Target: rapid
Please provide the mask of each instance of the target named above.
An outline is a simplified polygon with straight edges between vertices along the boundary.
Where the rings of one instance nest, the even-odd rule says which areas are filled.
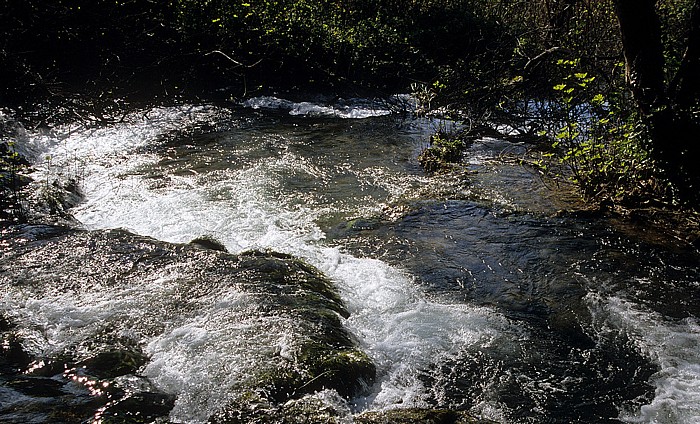
[[[341,421],[350,422],[361,412],[409,408],[455,409],[501,423],[590,423],[611,422],[680,424],[700,422],[700,254],[689,247],[613,219],[574,212],[577,203],[564,191],[549,188],[533,173],[513,160],[528,152],[524,144],[489,138],[477,140],[465,154],[465,170],[451,174],[426,175],[415,160],[432,131],[444,121],[400,115],[388,103],[356,100],[325,102],[297,102],[264,96],[234,105],[186,105],[156,108],[127,115],[122,123],[90,128],[65,126],[49,132],[28,132],[20,149],[35,161],[37,186],[57,180],[77,181],[81,199],[69,212],[87,230],[118,229],[172,243],[186,243],[203,235],[221,242],[231,254],[257,250],[278,252],[302,259],[333,281],[350,315],[341,322],[376,366],[377,379],[362,395],[348,400],[324,390],[314,396],[338,410]],[[241,301],[234,292],[211,287],[211,303],[134,337],[150,359],[138,370],[144,381],[175,399],[168,421],[179,423],[204,423],[228,397],[228,386],[237,374],[216,371],[257,357],[249,351],[268,348],[276,336],[257,333],[222,316]],[[94,289],[78,302],[70,292],[41,297],[3,286],[0,311],[27,331],[33,352],[45,352],[70,343],[77,333],[94,331],[91,322],[116,316],[143,316],[156,296],[167,296],[168,269],[161,277],[129,290]],[[11,422],[7,405],[24,402],[26,395],[0,386],[5,422]],[[271,324],[281,339],[294,322]]]

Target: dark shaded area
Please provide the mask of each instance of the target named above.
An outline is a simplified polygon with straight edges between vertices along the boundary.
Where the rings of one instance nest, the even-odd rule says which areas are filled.
[[[290,1],[257,3],[126,0],[62,0],[46,3],[9,0],[0,5],[3,26],[0,30],[0,105],[17,108],[51,121],[79,118],[103,122],[119,119],[119,113],[125,106],[173,101],[179,98],[227,99],[264,91],[298,89],[339,94],[358,91],[384,93],[408,90],[411,83],[423,80],[429,85],[449,68],[471,79],[493,73],[481,65],[501,63],[512,47],[512,40],[494,20],[476,16],[469,2],[385,2],[359,1],[348,4]]]
[[[28,113],[43,115],[49,122],[61,118],[60,114],[67,114],[63,119],[81,118],[102,121],[113,119],[112,113],[118,113],[126,96],[130,101],[151,103],[160,97],[176,95],[182,91],[175,88],[185,82],[196,84],[196,60],[182,60],[188,54],[179,42],[180,37],[176,28],[170,2],[85,0],[69,0],[50,2],[29,2],[10,0],[0,5],[0,14],[3,18],[2,41],[0,45],[0,103],[4,106],[27,108],[39,106],[38,110],[27,110]],[[193,78],[183,78],[189,74]]]
[[[492,422],[480,419],[475,419],[462,412],[447,410],[437,410],[407,408],[380,412],[372,412],[362,414],[355,418],[355,422],[359,424],[412,424],[416,423],[431,424],[487,424]]]
[[[677,191],[678,199],[696,210],[700,208],[700,170],[696,163],[700,153],[698,138],[700,122],[697,118],[697,107],[700,100],[700,85],[696,83],[697,77],[689,78],[690,73],[696,74],[700,60],[700,1],[693,1],[688,25],[686,47],[675,77],[669,78],[665,75],[668,71],[662,38],[661,20],[654,1],[616,0],[615,5],[621,31],[623,49],[625,55],[627,80],[648,130],[648,147],[663,172],[664,179],[671,182]]]
[[[19,124],[8,117],[4,116],[0,113],[0,226],[7,222],[11,222],[19,220],[23,217],[24,213],[21,203],[22,196],[21,191],[32,181],[23,173],[29,168],[29,162],[15,151],[13,143],[22,136],[22,128]]]
[[[286,91],[381,97],[397,92],[414,92],[422,113],[438,105],[467,116],[470,126],[507,124],[529,139],[545,136],[561,148],[551,154],[576,173],[576,180],[588,198],[635,207],[648,202],[681,203],[697,207],[699,178],[692,164],[699,152],[695,142],[697,86],[689,76],[699,66],[700,3],[687,0],[673,5],[626,1],[583,2],[574,0],[518,3],[476,0],[318,2],[294,0],[259,2],[171,0],[160,2],[145,0],[62,0],[45,4],[10,0],[0,5],[0,105],[16,109],[19,117],[35,126],[78,120],[103,124],[122,120],[124,110],[184,100],[226,101],[258,94]],[[625,78],[619,64],[624,60],[614,5],[630,5],[618,10],[632,89],[642,104],[638,115],[627,96]],[[642,154],[628,159],[615,145],[621,140],[640,147],[658,162],[658,169],[648,164]],[[561,142],[563,123],[581,125],[584,134]],[[652,176],[631,174],[640,181],[624,181],[627,167],[653,170]],[[665,85],[679,107],[657,101]],[[631,33],[641,34],[637,44],[642,57],[629,51]],[[646,122],[649,132],[638,136],[626,126]],[[604,154],[591,153],[585,143],[596,140]],[[543,102],[544,107],[529,107],[529,98]],[[654,56],[654,67],[647,66],[641,58]],[[665,182],[671,182],[676,191],[669,190]],[[572,112],[582,106],[586,113]]]

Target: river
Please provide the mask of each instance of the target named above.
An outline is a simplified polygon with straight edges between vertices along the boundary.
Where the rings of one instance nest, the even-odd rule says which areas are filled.
[[[350,423],[358,413],[399,408],[436,408],[468,411],[472,415],[502,423],[592,423],[609,422],[678,424],[700,422],[700,254],[692,248],[630,223],[576,210],[579,206],[567,191],[548,188],[537,175],[516,162],[528,146],[491,138],[478,139],[466,152],[464,170],[449,174],[425,175],[415,159],[433,130],[444,122],[398,115],[388,103],[364,101],[298,102],[263,96],[233,106],[189,105],[155,108],[128,115],[122,123],[91,128],[64,126],[48,132],[27,133],[21,149],[36,161],[36,185],[71,179],[78,181],[82,197],[70,213],[88,230],[119,228],[167,242],[184,243],[205,235],[220,241],[233,254],[255,249],[279,252],[303,259],[333,281],[350,315],[342,323],[377,367],[376,382],[359,397],[342,401],[326,394],[324,400],[343,403],[342,419]],[[214,312],[201,311],[136,341],[144,346],[150,360],[138,372],[158,389],[176,397],[168,419],[175,423],[205,422],[223,395],[203,389],[201,372],[215,366],[221,358],[198,351],[198,361],[213,363],[181,368],[194,343],[202,344],[201,332],[209,328],[207,346],[227,346],[231,341],[225,331],[211,332]],[[163,280],[154,280],[143,291],[103,293],[80,305],[67,294],[36,297],[4,289],[1,310],[27,328],[44,328],[40,344],[59,345],[76,334],[64,317],[80,322],[89,320],[96,303],[122,309],[122,315],[139,315],[145,291],[159,291]],[[9,390],[0,390],[13,403],[23,402],[20,395]],[[229,360],[236,361],[236,352],[223,352]]]

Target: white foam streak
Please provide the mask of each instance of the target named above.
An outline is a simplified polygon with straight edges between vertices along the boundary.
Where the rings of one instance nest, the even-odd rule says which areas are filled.
[[[181,107],[156,108],[144,113],[135,113],[125,117],[124,122],[110,126],[93,129],[77,129],[70,126],[58,127],[47,133],[33,135],[22,143],[22,152],[41,164],[58,168],[75,166],[70,162],[81,159],[85,164],[101,163],[115,155],[122,155],[125,159],[132,149],[145,146],[153,141],[160,135],[198,121],[206,121],[215,110],[205,106],[183,106]]]
[[[371,396],[357,401],[360,407],[371,409],[384,409],[414,407],[429,407],[427,400],[429,394],[420,377],[431,367],[458,356],[462,351],[484,348],[500,338],[521,337],[521,330],[502,316],[487,308],[481,308],[463,304],[446,304],[427,300],[409,277],[380,261],[369,259],[361,259],[342,254],[331,264],[317,264],[325,273],[338,280],[343,296],[352,314],[345,324],[362,340],[364,348],[377,365],[380,378]]]
[[[289,211],[279,209],[275,200],[265,197],[266,183],[264,179],[250,177],[245,173],[230,176],[228,180],[208,184],[191,176],[183,187],[173,187],[163,190],[152,191],[144,180],[137,176],[124,177],[117,186],[98,183],[86,188],[87,201],[75,209],[75,217],[90,228],[126,228],[137,233],[155,237],[162,240],[183,243],[203,235],[211,235],[223,242],[233,252],[256,248],[278,248],[284,252],[291,253],[297,245],[320,238],[321,234],[311,220],[308,211],[303,208]],[[229,192],[233,196],[228,199],[212,199],[212,192]]]
[[[696,319],[688,318],[673,322],[655,312],[642,309],[641,307],[619,297],[604,299],[597,295],[591,294],[587,298],[595,316],[601,312],[609,316],[612,323],[624,329],[634,341],[640,352],[660,367],[660,371],[653,376],[651,381],[656,387],[654,399],[651,403],[643,406],[637,411],[624,413],[621,418],[624,422],[637,423],[670,424],[700,423],[700,326]]]
[[[387,115],[391,113],[391,110],[366,102],[352,101],[346,104],[324,105],[307,102],[295,102],[271,96],[262,96],[249,99],[243,102],[243,106],[255,109],[273,109],[286,110],[290,115],[297,116],[329,116],[347,119],[361,119],[370,117]]]

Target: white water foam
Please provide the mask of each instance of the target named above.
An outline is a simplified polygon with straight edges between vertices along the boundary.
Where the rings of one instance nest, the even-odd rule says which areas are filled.
[[[81,352],[80,346],[89,346],[96,335],[108,333],[147,344],[145,351],[151,360],[140,373],[161,390],[179,396],[170,417],[173,423],[203,423],[230,400],[232,391],[265,366],[271,357],[292,349],[289,341],[298,330],[298,323],[282,315],[273,315],[261,319],[256,310],[260,303],[254,294],[241,293],[233,287],[215,290],[195,298],[178,299],[187,291],[181,285],[181,275],[177,266],[149,276],[130,287],[121,285],[96,286],[74,293],[55,292],[38,299],[23,291],[15,291],[0,303],[4,313],[12,314],[14,319],[25,324],[20,335],[25,349],[33,355],[51,357],[76,348],[73,353],[82,359],[90,352]],[[190,306],[191,313],[175,314],[173,303]],[[19,402],[25,400],[8,393],[8,401]]]
[[[525,331],[491,309],[460,304],[445,304],[427,299],[418,286],[404,273],[378,260],[354,257],[322,242],[325,234],[314,224],[321,211],[304,206],[291,207],[276,195],[276,177],[269,163],[237,171],[228,170],[208,179],[196,176],[169,176],[167,184],[154,187],[149,180],[139,175],[138,169],[156,161],[155,155],[132,154],[133,148],[153,144],[162,132],[195,119],[207,119],[207,109],[188,112],[177,108],[160,110],[166,125],[144,120],[91,133],[76,133],[57,143],[49,143],[47,154],[56,157],[62,154],[90,162],[81,181],[86,200],[74,211],[77,218],[91,229],[123,227],[140,234],[174,242],[184,242],[207,233],[220,240],[233,252],[254,248],[268,248],[304,258],[335,280],[352,314],[346,324],[361,340],[362,346],[378,365],[379,379],[372,395],[358,401],[358,408],[375,409],[427,406],[428,393],[420,379],[420,373],[465,349],[480,350],[504,338],[515,344]],[[216,360],[218,349],[235,348],[234,341],[221,338],[215,329],[220,328],[215,307],[211,312],[185,323],[177,324],[148,344],[152,360],[145,372],[161,389],[179,395],[171,418],[176,422],[202,422],[223,399],[215,393],[225,392],[231,374],[213,372],[222,365]],[[491,410],[493,418],[498,418],[498,406],[480,405],[482,411]],[[261,346],[274,343],[262,340]]]
[[[261,96],[248,99],[242,103],[244,107],[248,107],[254,109],[276,109],[288,111],[289,115],[314,116],[329,116],[350,119],[359,119],[371,117],[387,115],[391,114],[391,110],[378,104],[363,100],[353,99],[347,102],[339,102],[333,105],[325,105],[308,102],[295,102],[271,96]]]
[[[276,354],[283,356],[285,351],[290,349],[286,334],[294,333],[295,323],[282,317],[266,317],[263,322],[253,311],[246,312],[247,305],[256,305],[255,301],[239,293],[232,292],[228,294],[214,293],[218,300],[210,299],[205,310],[200,311],[199,315],[178,324],[150,342],[146,350],[151,360],[142,372],[161,390],[177,395],[178,399],[170,415],[172,421],[180,423],[204,423],[231,399],[232,391],[265,366],[267,361]],[[246,314],[250,319],[242,319]]]
[[[82,160],[86,163],[99,162],[119,153],[128,154],[130,150],[147,145],[155,140],[158,136],[196,122],[208,122],[218,109],[207,106],[157,107],[142,113],[134,113],[125,117],[123,122],[106,127],[88,128],[74,127],[70,125],[57,127],[50,131],[33,134],[21,143],[20,152],[35,162],[35,166],[40,165],[45,161],[47,156],[51,157],[52,165],[57,168],[73,168],[72,160]]]
[[[528,336],[524,330],[491,309],[462,304],[449,304],[432,301],[425,296],[407,274],[378,260],[354,257],[343,253],[334,248],[325,248],[315,257],[306,258],[338,283],[343,298],[352,316],[344,324],[360,338],[367,353],[371,356],[378,368],[378,373],[382,376],[370,396],[357,400],[359,407],[368,409],[419,408],[431,406],[428,400],[431,394],[421,379],[421,373],[425,373],[430,367],[456,358],[465,351],[478,351],[499,343],[516,343]],[[494,404],[491,419],[500,417]]]
[[[625,411],[620,417],[622,421],[632,423],[667,424],[700,423],[700,325],[695,318],[687,318],[676,321],[672,321],[655,312],[646,310],[642,307],[620,297],[603,298],[596,294],[588,294],[587,299],[594,317],[607,319],[609,324],[623,329],[634,342],[638,350],[661,369],[650,380],[656,387],[655,396],[651,403],[642,406],[639,411]]]

